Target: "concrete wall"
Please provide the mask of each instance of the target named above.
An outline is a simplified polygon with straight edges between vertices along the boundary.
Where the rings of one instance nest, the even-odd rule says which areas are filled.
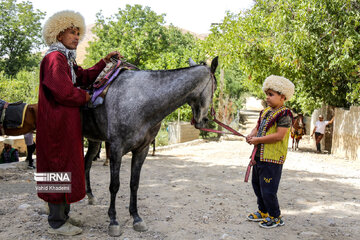
[[[347,158],[351,160],[360,160],[360,106],[353,106],[348,110],[337,108],[335,110],[335,117],[333,134],[332,139],[332,154],[342,156]]]
[[[185,122],[180,122],[180,125],[176,122],[171,122],[173,123],[169,123],[168,134],[169,132],[169,144],[181,143],[198,139],[200,131],[190,124],[191,123]]]

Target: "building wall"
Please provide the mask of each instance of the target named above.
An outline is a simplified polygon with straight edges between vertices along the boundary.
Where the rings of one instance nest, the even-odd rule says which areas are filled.
[[[337,108],[335,110],[335,117],[333,134],[332,139],[332,154],[345,157],[351,160],[360,160],[360,106],[353,106],[348,110]]]

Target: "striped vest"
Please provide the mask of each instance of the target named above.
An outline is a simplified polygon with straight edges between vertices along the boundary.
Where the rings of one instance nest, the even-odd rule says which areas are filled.
[[[283,164],[285,161],[287,153],[290,128],[289,128],[284,138],[280,141],[273,143],[265,144],[261,144],[260,153],[260,161],[274,163],[279,164]],[[261,136],[265,136],[274,133],[276,133],[277,129],[277,121],[280,117],[285,116],[290,116],[292,119],[292,114],[290,110],[284,106],[273,112],[268,115],[266,119],[265,126],[262,131]],[[260,127],[260,124],[271,109],[271,107],[267,107],[261,112],[260,117],[258,121]]]

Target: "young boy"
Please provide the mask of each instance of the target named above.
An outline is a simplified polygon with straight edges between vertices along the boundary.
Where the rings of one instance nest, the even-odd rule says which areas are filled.
[[[251,221],[260,221],[260,227],[271,228],[284,225],[284,221],[281,218],[281,214],[277,196],[277,192],[281,176],[283,163],[285,162],[287,152],[290,127],[292,123],[292,114],[290,110],[284,106],[284,102],[290,99],[294,93],[294,84],[286,78],[272,75],[265,79],[262,90],[266,93],[266,100],[268,107],[261,111],[257,126],[252,131],[246,138],[247,143],[254,145],[255,159],[256,163],[253,168],[252,180],[252,184],[257,200],[259,211],[249,214],[247,219]]]

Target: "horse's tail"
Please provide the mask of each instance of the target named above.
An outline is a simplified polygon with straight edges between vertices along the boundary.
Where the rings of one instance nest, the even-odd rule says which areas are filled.
[[[218,65],[218,56],[217,56],[212,60],[211,65],[211,73],[214,74]]]

